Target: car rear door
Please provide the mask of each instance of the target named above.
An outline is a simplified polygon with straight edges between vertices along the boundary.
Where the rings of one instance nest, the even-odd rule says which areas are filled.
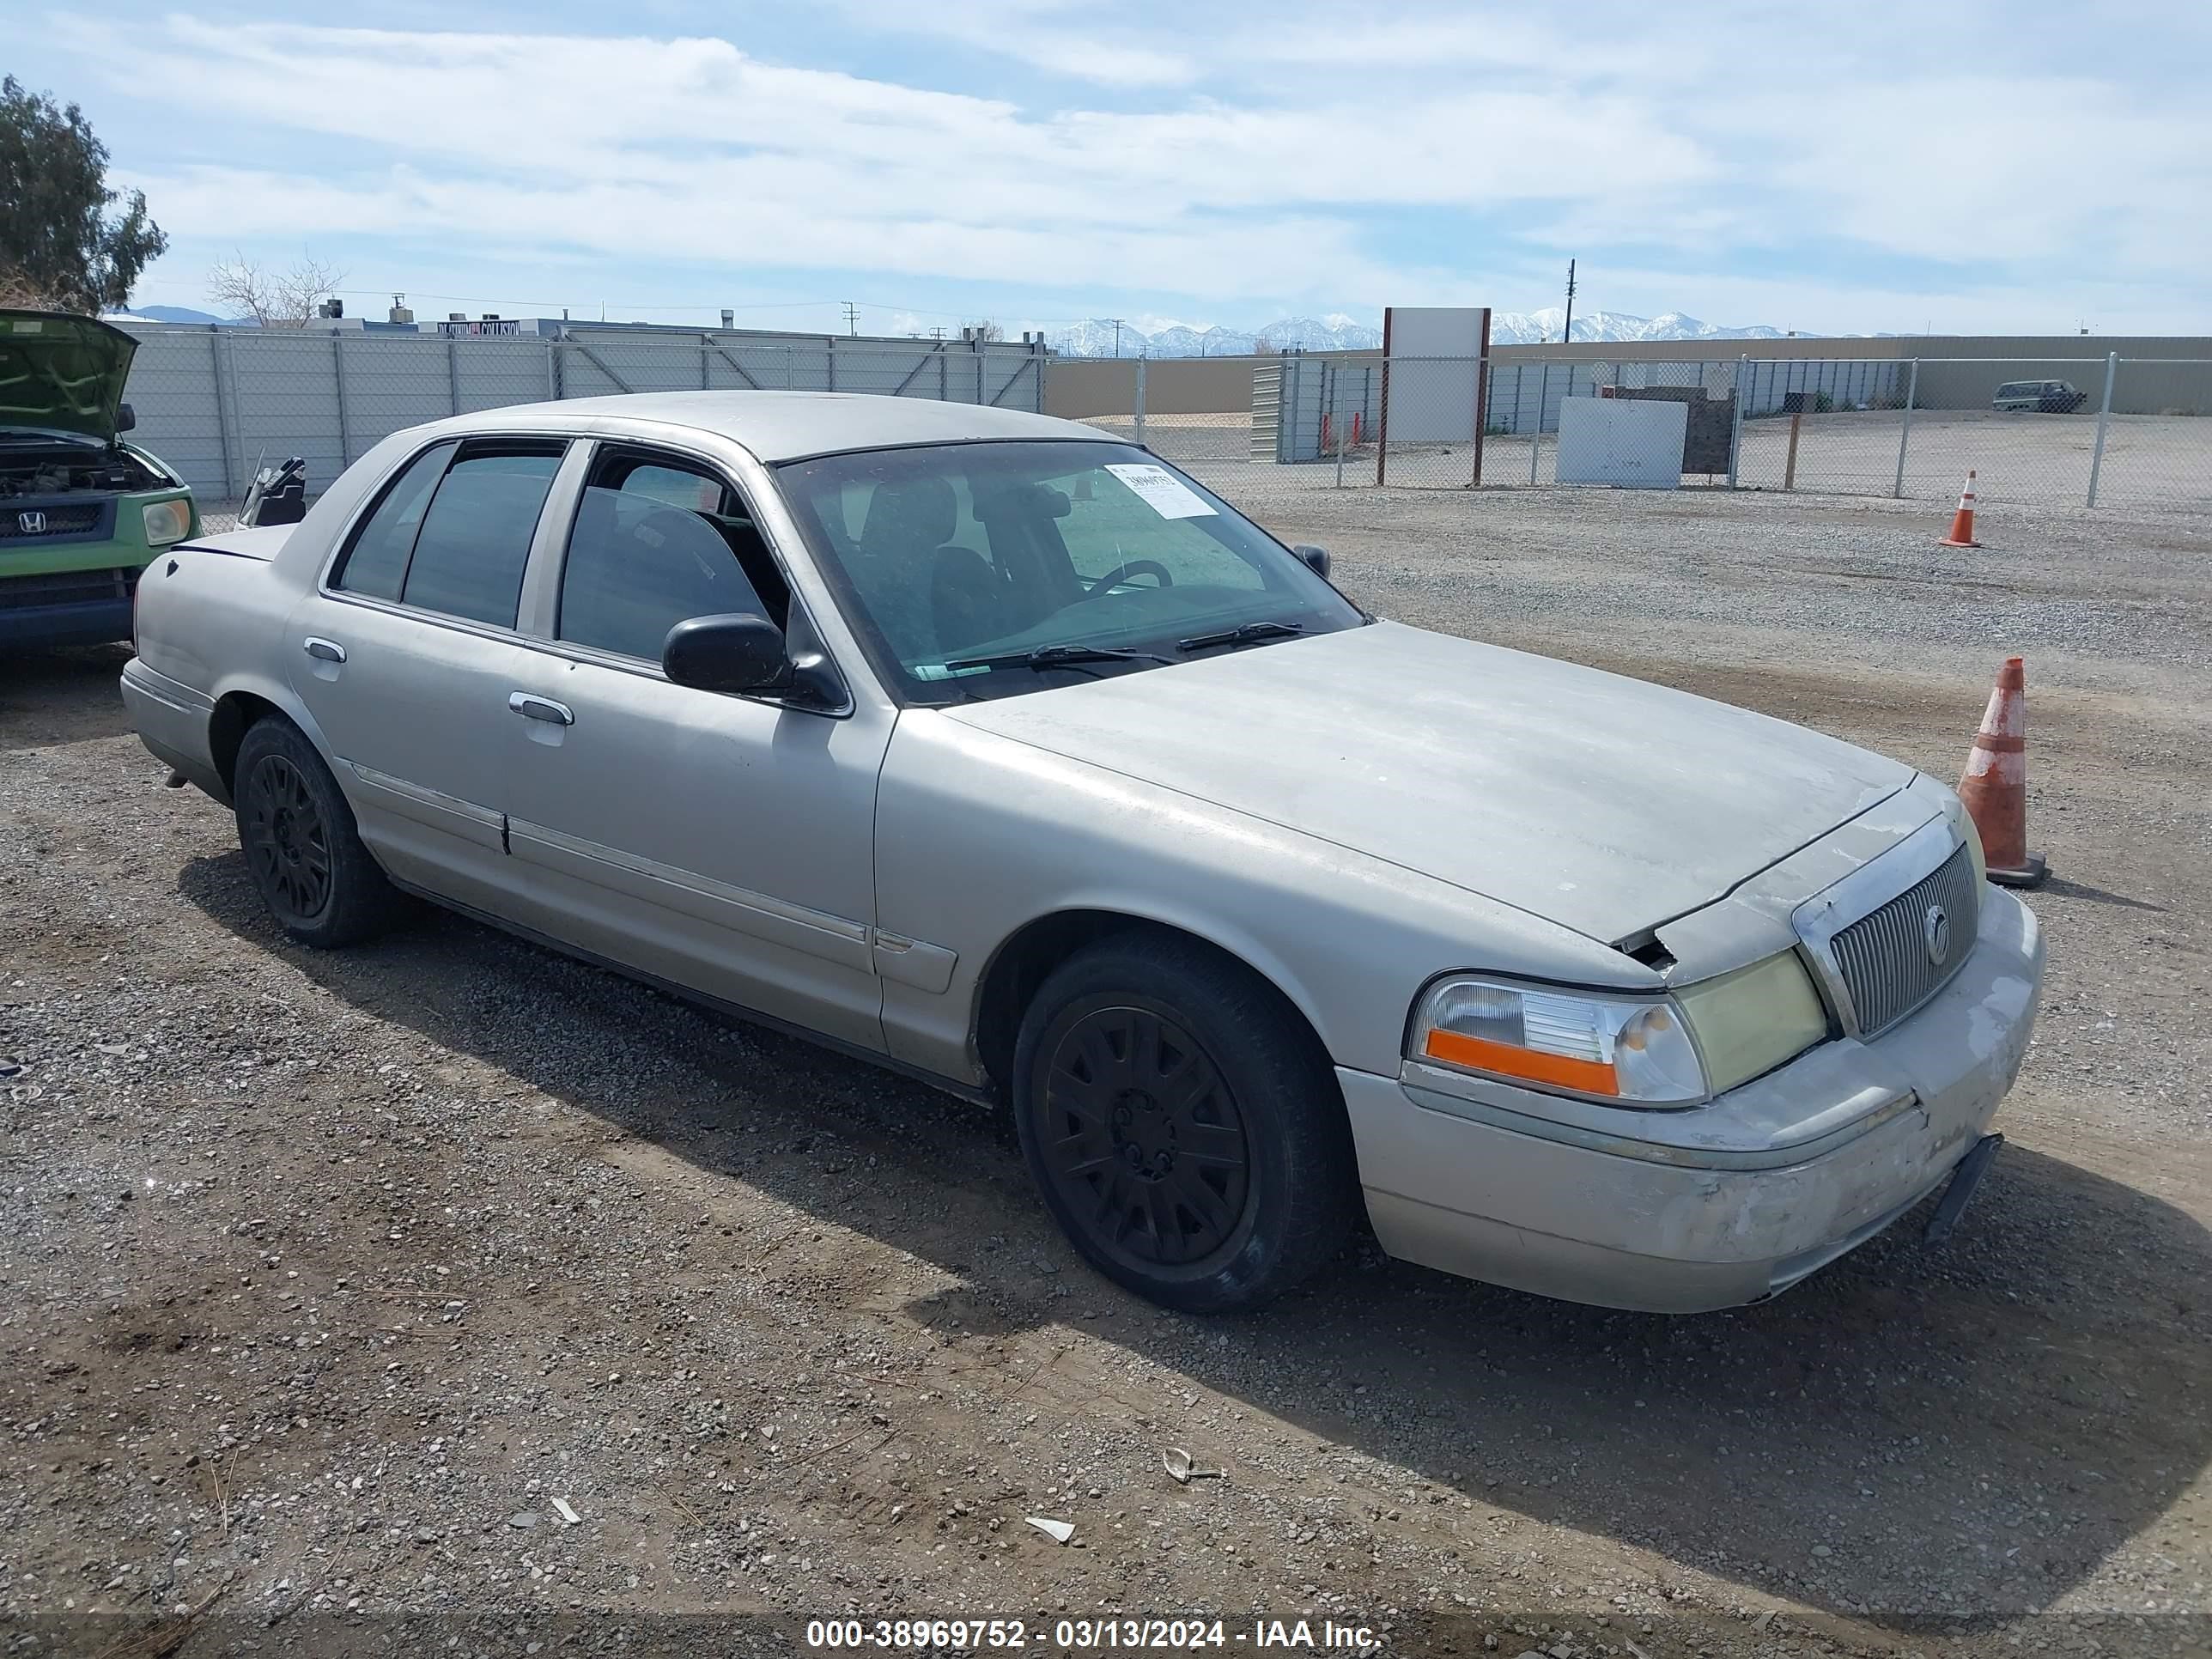
[[[605,442],[595,449],[573,514],[538,556],[549,577],[514,665],[514,724],[527,735],[505,783],[511,858],[523,869],[544,932],[621,965],[872,1050],[884,1047],[874,951],[873,813],[876,781],[890,733],[893,711],[877,705],[826,711],[769,697],[716,694],[671,684],[658,660],[667,629],[692,616],[749,611],[793,623],[791,586],[738,484],[708,459],[663,447]]]
[[[532,541],[566,445],[558,440],[488,438],[444,441],[421,451],[395,473],[341,541],[337,557],[290,617],[287,646],[293,686],[319,725],[365,842],[397,879],[503,917],[516,914],[498,781],[521,744],[507,702],[515,684],[520,597]]]

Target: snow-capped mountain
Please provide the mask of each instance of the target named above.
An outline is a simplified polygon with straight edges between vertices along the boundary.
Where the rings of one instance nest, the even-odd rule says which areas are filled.
[[[1783,331],[1766,325],[1727,326],[1710,324],[1672,310],[1650,319],[1623,313],[1597,311],[1577,313],[1573,321],[1573,337],[1576,343],[1663,341],[1731,338],[1763,339],[1784,337]],[[1527,344],[1559,342],[1565,318],[1564,307],[1553,307],[1529,313],[1494,312],[1492,319],[1493,343]]]
[[[1094,319],[1047,335],[1050,349],[1066,356],[1109,357],[1121,356],[1176,357],[1238,355],[1286,349],[1316,351],[1372,349],[1381,345],[1381,330],[1344,315],[1326,318],[1289,318],[1247,332],[1216,325],[1201,331],[1177,324],[1148,334],[1129,324]],[[1675,311],[1651,318],[1600,311],[1577,313],[1572,325],[1576,343],[1780,338],[1784,331],[1767,325],[1726,326],[1709,324]],[[1492,340],[1499,345],[1558,343],[1565,319],[1563,308],[1553,307],[1529,313],[1494,312]]]
[[[1107,357],[1121,356],[1173,357],[1248,355],[1256,350],[1340,350],[1372,349],[1380,345],[1380,330],[1340,315],[1327,319],[1284,318],[1257,330],[1236,330],[1216,325],[1201,331],[1179,324],[1148,333],[1125,322],[1118,326],[1110,319],[1092,319],[1048,333],[1048,345],[1061,356]]]

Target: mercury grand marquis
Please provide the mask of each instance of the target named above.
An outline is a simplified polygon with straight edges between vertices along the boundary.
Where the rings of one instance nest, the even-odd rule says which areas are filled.
[[[1310,1275],[1364,1218],[1391,1255],[1532,1292],[1622,1308],[1695,1312],[1769,1297],[1856,1246],[1950,1183],[1938,1212],[1964,1203],[2032,1029],[2045,951],[2033,913],[1985,878],[1978,837],[1952,790],[1905,765],[1810,731],[1668,689],[1377,618],[1336,590],[1320,549],[1286,547],[1146,448],[1086,426],[994,408],[836,394],[702,392],[585,399],[465,415],[393,434],[346,471],[296,525],[212,535],[171,549],[142,580],[123,696],[152,755],[234,812],[250,874],[276,925],[306,946],[342,947],[387,924],[407,894],[1012,1110],[1043,1204],[1097,1270],[1161,1304],[1200,1312],[1254,1306]]]

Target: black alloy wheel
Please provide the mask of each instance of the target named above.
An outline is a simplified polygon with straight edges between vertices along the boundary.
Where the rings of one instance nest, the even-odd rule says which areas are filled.
[[[399,915],[405,902],[362,842],[353,811],[318,750],[299,728],[280,717],[268,715],[248,727],[240,742],[230,781],[239,834],[252,880],[272,918],[295,940],[325,949],[347,945],[380,931]]]
[[[1358,1213],[1359,1189],[1348,1120],[1332,1065],[1316,1033],[1278,991],[1242,963],[1193,938],[1138,925],[1083,947],[1049,974],[1028,1001],[1015,1045],[1011,1092],[1024,1153],[1046,1205],[1077,1249],[1105,1276],[1162,1305],[1195,1314],[1254,1309],[1309,1278],[1337,1253]]]
[[[1040,1148],[1054,1188],[1070,1211],[1083,1216],[1098,1247],[1137,1272],[1201,1265],[1233,1244],[1245,1219],[1249,1193],[1249,1155],[1243,1117],[1220,1070],[1192,1034],[1171,1017],[1148,1006],[1108,1005],[1081,1014],[1061,1029],[1050,1061]]]
[[[327,911],[332,895],[332,858],[330,833],[304,777],[290,758],[278,752],[261,756],[243,783],[239,799],[242,843],[262,893],[280,922],[289,927],[311,927]]]

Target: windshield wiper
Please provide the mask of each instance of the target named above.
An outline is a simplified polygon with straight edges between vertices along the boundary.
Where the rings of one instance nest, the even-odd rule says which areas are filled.
[[[1038,672],[1061,666],[1079,666],[1092,663],[1118,661],[1147,661],[1170,665],[1174,659],[1151,653],[1070,644],[1041,646],[1028,651],[950,660],[944,665],[949,670],[1011,667],[1024,667]]]
[[[1178,649],[1187,652],[1218,646],[1242,644],[1271,639],[1294,636],[1303,633],[1303,624],[1279,621],[1257,621],[1214,633],[1188,637],[1178,641]]]

